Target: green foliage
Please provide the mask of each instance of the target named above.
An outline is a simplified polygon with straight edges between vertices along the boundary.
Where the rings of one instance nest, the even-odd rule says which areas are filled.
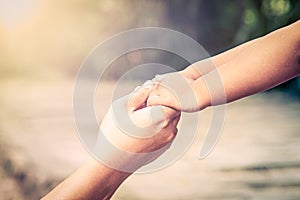
[[[287,25],[299,19],[300,17],[300,1],[286,0],[259,0],[261,1],[245,0],[244,3],[244,7],[243,22],[240,29],[237,33],[236,43],[240,43],[245,41],[268,33],[283,26]]]

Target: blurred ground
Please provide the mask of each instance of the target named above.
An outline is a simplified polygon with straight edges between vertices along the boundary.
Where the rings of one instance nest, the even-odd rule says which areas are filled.
[[[204,135],[207,130],[211,115],[211,109],[201,112],[201,118],[199,136],[186,154],[174,164],[163,170],[151,174],[135,175],[129,178],[116,193],[113,199],[140,199],[144,200],[157,199],[287,199],[300,199],[300,137],[299,133],[300,127],[299,120],[300,102],[293,100],[279,93],[264,93],[227,105],[227,114],[223,134],[215,149],[209,157],[203,160],[198,160],[197,158]],[[1,199],[35,199],[47,193],[50,189],[80,166],[87,154],[77,137],[73,120],[72,103],[73,80],[43,81],[13,81],[7,80],[0,83],[0,123],[0,189]],[[106,83],[100,87],[106,98],[100,97],[100,102],[96,107],[106,107],[109,103],[109,95],[113,87],[112,83]],[[184,130],[179,134],[183,134],[189,130]]]

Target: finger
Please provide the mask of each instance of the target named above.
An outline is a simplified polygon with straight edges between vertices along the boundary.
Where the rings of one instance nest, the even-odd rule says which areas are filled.
[[[168,127],[169,127],[171,128],[174,135],[174,139],[176,135],[177,135],[178,131],[177,125],[180,119],[181,114],[179,113],[181,112],[177,112],[180,114],[178,114],[174,117],[172,118],[168,125]]]
[[[159,82],[163,80],[164,78],[165,80],[166,74],[161,74],[163,75],[158,74],[156,75],[155,76],[152,80],[152,81],[157,82]]]
[[[150,106],[152,107],[147,107],[134,111],[132,115],[132,118],[135,123],[139,124],[139,126],[144,127],[151,125],[160,127],[160,128],[164,127],[168,124],[171,119],[172,121],[174,117],[178,115],[178,112],[175,110],[167,107],[161,106]],[[143,123],[140,122],[142,121]]]
[[[134,111],[144,107],[146,106],[146,103],[151,91],[153,83],[150,81],[146,81],[142,86],[138,86],[132,93],[129,98],[128,103],[128,108],[130,111]]]
[[[165,120],[171,120],[179,114],[181,113],[176,110],[165,106],[161,106],[164,112],[165,118]]]
[[[181,115],[181,114],[179,111],[178,113],[173,119],[171,123],[174,125],[177,125],[180,119]]]
[[[138,127],[143,128],[151,126],[153,123],[153,116],[154,116],[152,112],[151,112],[152,107],[146,107],[135,111],[134,110],[130,116],[130,117],[133,123]],[[163,113],[159,114],[156,114],[155,117],[157,118],[161,118],[162,121],[163,117]]]
[[[144,136],[150,136],[157,133],[163,128],[168,125],[168,120],[166,120],[166,115],[165,111],[162,106],[153,106],[151,107],[147,107],[134,111],[130,114],[130,117],[132,121],[136,126],[141,128],[147,128],[148,132],[147,134],[146,135],[144,134]],[[144,133],[147,133],[146,129],[144,131]]]
[[[148,96],[147,102],[147,106],[161,105],[161,104],[165,103],[166,100],[157,94],[156,95],[153,91],[149,97]]]
[[[173,102],[177,100],[176,99],[174,96],[174,98],[170,98],[170,96],[166,96],[152,95],[152,92],[151,94],[148,98],[147,101],[147,106],[151,106],[160,105],[174,109],[179,110],[180,110],[180,105],[179,107],[178,102]]]
[[[167,127],[168,126],[172,124],[170,123],[181,113],[173,109],[163,106],[153,106],[151,112],[152,110],[151,115],[152,123],[155,127],[156,132],[158,132],[162,129]],[[176,130],[176,125],[174,125],[174,126]]]

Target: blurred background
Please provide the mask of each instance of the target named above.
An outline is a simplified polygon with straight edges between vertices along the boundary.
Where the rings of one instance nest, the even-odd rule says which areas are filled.
[[[147,26],[164,27],[179,31],[195,39],[213,56],[248,40],[264,35],[276,29],[296,21],[300,18],[300,0],[213,0],[209,1],[199,0],[92,0],[88,1],[80,0],[0,0],[0,165],[0,195],[2,199],[35,199],[41,197],[78,167],[87,155],[78,138],[73,120],[72,101],[73,84],[81,62],[96,45],[111,36],[127,29]],[[270,91],[258,94],[228,105],[223,135],[213,153],[204,160],[197,160],[199,148],[209,124],[211,109],[203,110],[199,134],[189,151],[173,165],[154,174],[136,175],[130,178],[117,192],[115,199],[300,199],[300,137],[299,133],[300,89],[300,81],[298,77]],[[122,69],[142,63],[153,61],[170,65],[178,70],[185,68],[188,64],[166,52],[156,52],[144,51],[126,55],[116,62],[114,67],[107,76],[107,80],[101,88],[106,95],[101,96],[97,106],[108,108],[111,91],[116,81],[123,73]],[[128,83],[127,88],[134,83]]]

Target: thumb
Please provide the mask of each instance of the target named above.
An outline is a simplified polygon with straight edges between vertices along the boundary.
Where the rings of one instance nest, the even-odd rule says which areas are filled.
[[[137,126],[142,127],[156,126],[162,123],[167,119],[167,115],[165,111],[162,106],[149,106],[135,111],[130,115],[131,119]]]
[[[150,107],[146,107],[133,112],[130,116],[132,121],[139,127],[143,128],[148,126],[161,126],[163,127],[168,124],[170,120],[172,120],[177,117],[181,113],[173,109],[163,106],[152,106]]]

